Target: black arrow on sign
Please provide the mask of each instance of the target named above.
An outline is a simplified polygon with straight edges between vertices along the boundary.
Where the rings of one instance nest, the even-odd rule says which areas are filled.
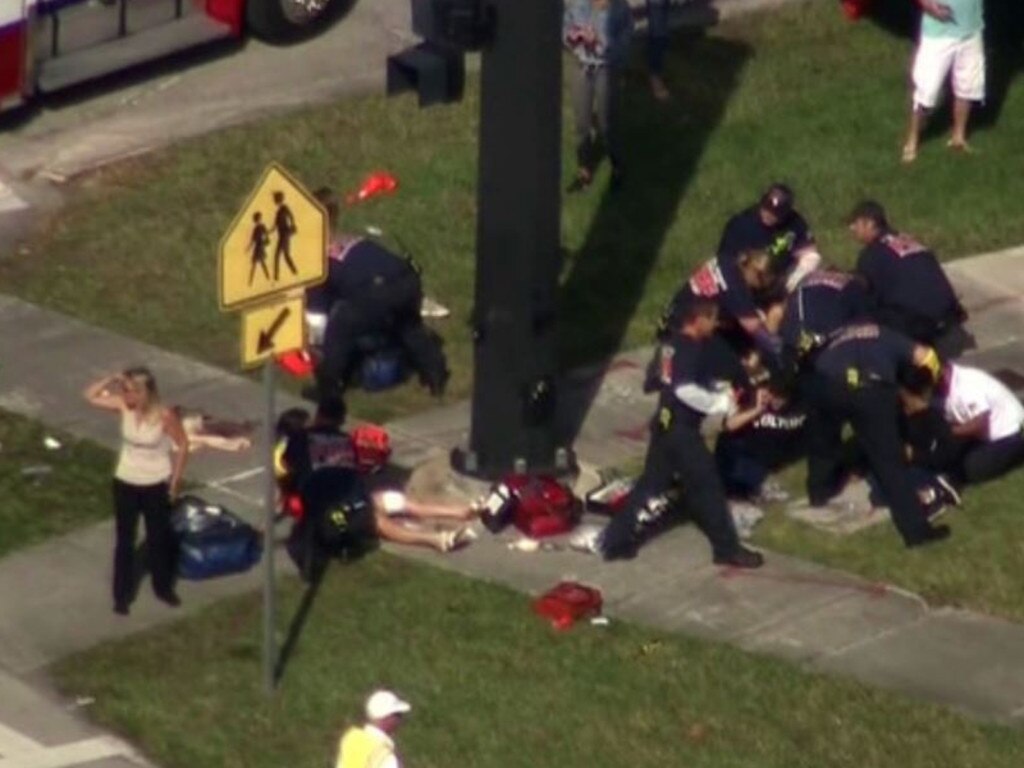
[[[284,307],[271,324],[267,330],[260,331],[257,346],[257,354],[262,354],[274,348],[274,337],[286,321],[291,313],[290,307]]]

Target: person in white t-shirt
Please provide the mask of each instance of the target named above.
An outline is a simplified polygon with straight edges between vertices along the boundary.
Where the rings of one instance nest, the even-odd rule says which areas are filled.
[[[930,376],[909,374],[901,379],[901,397],[908,414],[928,409],[939,424],[926,425],[927,418],[915,417],[916,425],[909,441],[914,447],[915,459],[936,471],[948,473],[960,483],[980,483],[1002,475],[1024,462],[1024,407],[1012,392],[1000,381],[983,370],[954,363],[947,363],[943,368],[937,385],[933,385]]]
[[[980,369],[949,362],[944,368],[937,390],[946,420],[950,423],[953,434],[972,443],[963,460],[963,474],[968,483],[982,482],[1002,475],[1024,462],[1024,406],[1007,386],[990,374]]]

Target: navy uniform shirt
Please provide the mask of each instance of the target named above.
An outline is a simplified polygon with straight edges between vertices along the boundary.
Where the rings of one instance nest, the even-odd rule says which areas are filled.
[[[301,490],[307,480],[317,471],[326,468],[343,468],[348,469],[356,467],[355,449],[350,436],[339,429],[325,426],[314,426],[301,431],[289,438],[284,451],[283,461],[294,487]]]
[[[675,393],[676,387],[690,383],[706,386],[706,382],[700,380],[700,362],[703,343],[684,335],[676,333],[671,340],[661,345],[659,363],[655,378],[660,395],[658,411],[655,418],[656,425],[666,430],[670,425],[679,424],[699,428],[704,417],[702,413],[688,406],[679,400]]]
[[[762,222],[759,213],[759,206],[755,205],[736,214],[728,221],[723,231],[717,252],[724,260],[735,261],[742,251],[752,249],[767,250],[770,256],[772,270],[777,274],[784,274],[794,266],[796,252],[815,245],[815,240],[806,222],[798,212],[792,211],[788,218],[773,227],[769,227]]]
[[[873,323],[860,323],[846,326],[835,333],[830,341],[819,353],[814,363],[815,370],[830,380],[845,383],[852,388],[875,384],[896,385],[899,367],[913,363],[915,345],[913,341],[898,333]]]
[[[859,255],[856,271],[867,281],[870,290],[879,307],[890,307],[906,310],[935,322],[943,321],[955,315],[959,306],[954,290],[935,256],[930,250],[907,235],[892,232],[885,234],[864,248]]]
[[[769,408],[750,424],[737,432],[725,432],[719,439],[726,442],[735,441],[741,445],[743,451],[763,462],[767,466],[776,466],[804,453],[806,414],[805,410],[796,403],[788,402],[778,409]]]
[[[722,319],[728,321],[757,315],[758,313],[749,289],[744,281],[736,262],[714,257],[706,262],[694,272],[673,299],[670,311],[673,321],[673,329],[678,323],[679,311],[696,298],[710,299],[718,305]]]
[[[809,274],[787,298],[779,333],[785,343],[795,349],[800,349],[803,334],[809,334],[823,340],[843,325],[867,317],[870,307],[866,284],[858,276],[836,271],[822,270]]]
[[[327,313],[335,301],[363,298],[368,288],[375,284],[387,283],[405,275],[411,268],[407,259],[393,253],[374,240],[362,238],[344,238],[331,243],[328,252],[328,270],[325,282],[306,291],[307,312]]]

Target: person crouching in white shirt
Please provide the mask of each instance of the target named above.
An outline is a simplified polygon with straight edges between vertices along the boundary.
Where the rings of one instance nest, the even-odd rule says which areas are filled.
[[[949,362],[943,369],[936,391],[945,416],[955,436],[972,442],[963,459],[963,475],[967,483],[979,483],[1001,476],[1024,462],[1024,407],[1009,388],[993,376],[983,370]]]

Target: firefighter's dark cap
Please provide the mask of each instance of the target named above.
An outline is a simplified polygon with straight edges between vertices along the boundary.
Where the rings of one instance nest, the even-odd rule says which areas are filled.
[[[782,183],[776,183],[771,185],[761,198],[760,203],[761,208],[771,213],[781,220],[787,219],[793,211],[795,195],[790,187]]]
[[[847,224],[851,224],[856,221],[861,220],[867,220],[872,222],[877,226],[882,229],[888,228],[888,222],[886,212],[883,206],[875,200],[862,200],[853,209],[847,218]]]

